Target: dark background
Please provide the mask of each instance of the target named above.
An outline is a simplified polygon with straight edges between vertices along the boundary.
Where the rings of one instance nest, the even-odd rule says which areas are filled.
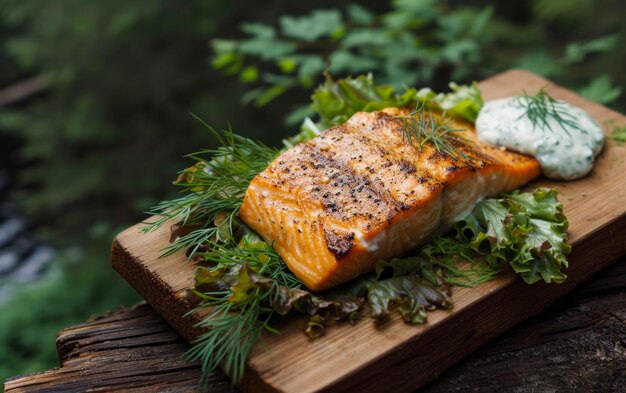
[[[257,1],[91,0],[0,0],[0,231],[0,381],[12,375],[46,369],[56,365],[54,338],[59,329],[121,305],[129,305],[139,300],[138,295],[111,270],[108,259],[110,240],[122,229],[145,218],[144,212],[161,199],[174,196],[176,191],[169,183],[188,162],[183,155],[212,145],[208,134],[189,113],[194,113],[218,129],[230,126],[238,133],[274,144],[298,130],[298,121],[313,87],[322,80],[320,62],[337,76],[371,71],[378,80],[444,89],[451,79],[465,84],[513,67],[526,68],[625,113],[626,55],[626,5],[620,0],[542,0],[507,2],[458,1],[305,1]],[[246,21],[276,26],[286,15],[303,16],[314,10],[336,10],[343,17],[341,27],[322,37],[295,37],[279,35],[262,44],[271,50],[279,42],[292,42],[297,52],[286,57],[254,53],[257,43],[233,50],[231,63],[218,62],[210,42],[217,37],[248,42],[256,36],[241,24]],[[392,37],[393,46],[357,45],[347,50],[355,59],[344,66],[327,63],[334,53],[345,49],[346,38],[358,28],[374,42],[380,37]],[[356,2],[369,11],[370,16],[357,23],[350,19]],[[404,30],[414,32],[411,40],[401,41]],[[280,62],[298,59],[295,70]],[[265,103],[276,85],[281,94]],[[330,20],[327,12],[317,23],[322,24]]]

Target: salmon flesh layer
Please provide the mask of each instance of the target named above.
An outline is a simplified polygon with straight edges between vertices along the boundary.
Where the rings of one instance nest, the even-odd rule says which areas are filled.
[[[518,188],[540,174],[540,165],[535,159],[519,154],[505,151],[478,141],[471,125],[457,120],[449,127],[466,129],[447,138],[463,155],[448,155],[439,151],[429,142],[420,147],[414,140],[411,144],[402,131],[406,121],[396,117],[409,115],[407,109],[389,108],[382,111],[369,113],[359,112],[344,124],[330,128],[312,140],[298,145],[281,155],[253,180],[247,190],[240,212],[241,219],[274,247],[293,273],[311,290],[320,291],[336,286],[373,269],[377,260],[401,256],[446,230],[451,223],[464,217],[481,199]]]

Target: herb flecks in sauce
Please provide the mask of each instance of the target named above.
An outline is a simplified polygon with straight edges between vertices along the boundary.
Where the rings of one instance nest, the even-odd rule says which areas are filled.
[[[591,170],[595,158],[603,148],[604,136],[601,126],[586,112],[564,101],[555,99],[543,89],[534,96],[526,95],[490,101],[486,103],[479,114],[476,123],[478,138],[485,142],[523,153],[535,156],[540,163],[544,174],[548,177],[556,179],[571,180],[585,176]]]

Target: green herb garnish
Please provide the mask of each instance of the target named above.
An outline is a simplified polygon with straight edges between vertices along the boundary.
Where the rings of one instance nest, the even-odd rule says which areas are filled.
[[[609,133],[609,138],[616,142],[620,144],[626,143],[626,125],[618,126],[614,119],[610,119],[605,122],[605,127],[610,128]]]
[[[567,129],[567,127],[578,130],[586,134],[588,132],[581,128],[575,117],[563,103],[551,96],[542,88],[536,95],[531,96],[524,92],[524,95],[517,98],[517,103],[527,111],[520,117],[526,116],[530,121],[534,129],[546,129],[554,132],[551,122],[552,121],[559,125],[562,130],[571,138],[571,134]]]
[[[239,246],[230,241],[226,244],[211,244],[211,251],[197,254],[211,268],[199,266],[196,273],[196,289],[192,292],[203,301],[190,312],[207,312],[208,314],[196,327],[207,330],[197,340],[186,356],[202,361],[203,376],[221,366],[235,380],[239,380],[243,374],[245,362],[251,349],[261,338],[264,332],[277,333],[269,324],[275,312],[269,305],[280,293],[281,285],[291,288],[299,288],[301,284],[286,267],[276,252],[263,241],[251,242],[243,238]],[[258,284],[263,277],[263,285]]]
[[[279,154],[278,150],[236,134],[230,129],[222,133],[218,132],[196,117],[200,121],[205,125],[219,146],[215,149],[207,149],[188,155],[197,163],[182,171],[174,184],[182,188],[184,196],[171,200],[163,201],[147,213],[158,217],[156,220],[148,223],[142,230],[148,232],[157,228],[168,222],[177,222],[181,228],[194,229],[180,236],[175,236],[174,242],[163,251],[163,255],[169,255],[182,250],[190,249],[193,254],[202,243],[210,240],[221,241],[233,236],[234,227],[238,225],[236,218],[245,193],[252,179],[268,165]],[[227,225],[215,225],[216,221],[225,214],[227,214]]]
[[[439,153],[447,155],[453,158],[458,157],[468,159],[468,156],[459,149],[453,143],[454,139],[466,141],[468,140],[454,135],[453,134],[464,131],[464,128],[451,128],[452,119],[446,116],[446,112],[439,115],[434,115],[432,111],[425,111],[425,104],[420,104],[410,113],[406,116],[396,116],[404,122],[402,132],[404,137],[408,144],[416,146],[420,151],[426,143],[431,143]]]
[[[249,232],[240,241],[221,244],[213,243],[209,245],[210,250],[196,254],[202,265],[197,267],[195,287],[192,291],[202,302],[191,313],[204,313],[208,315],[196,326],[206,330],[197,340],[188,354],[189,358],[201,360],[205,375],[220,366],[236,381],[242,377],[247,357],[254,344],[259,341],[264,333],[279,333],[270,324],[277,317],[293,311],[311,316],[310,332],[312,336],[323,332],[325,320],[354,320],[355,314],[363,306],[363,298],[343,292],[327,298],[313,294],[303,289],[303,285],[288,269],[271,245],[261,240],[256,234]]]

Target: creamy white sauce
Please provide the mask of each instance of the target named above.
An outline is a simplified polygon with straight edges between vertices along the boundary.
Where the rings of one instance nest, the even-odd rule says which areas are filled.
[[[583,110],[559,99],[551,103],[561,117],[561,121],[553,116],[544,116],[545,121],[534,124],[528,116],[528,97],[512,97],[487,102],[480,111],[476,123],[477,136],[481,141],[533,156],[540,162],[544,175],[550,178],[568,180],[584,177],[592,169],[595,157],[601,152],[604,142],[604,133],[599,123]]]

